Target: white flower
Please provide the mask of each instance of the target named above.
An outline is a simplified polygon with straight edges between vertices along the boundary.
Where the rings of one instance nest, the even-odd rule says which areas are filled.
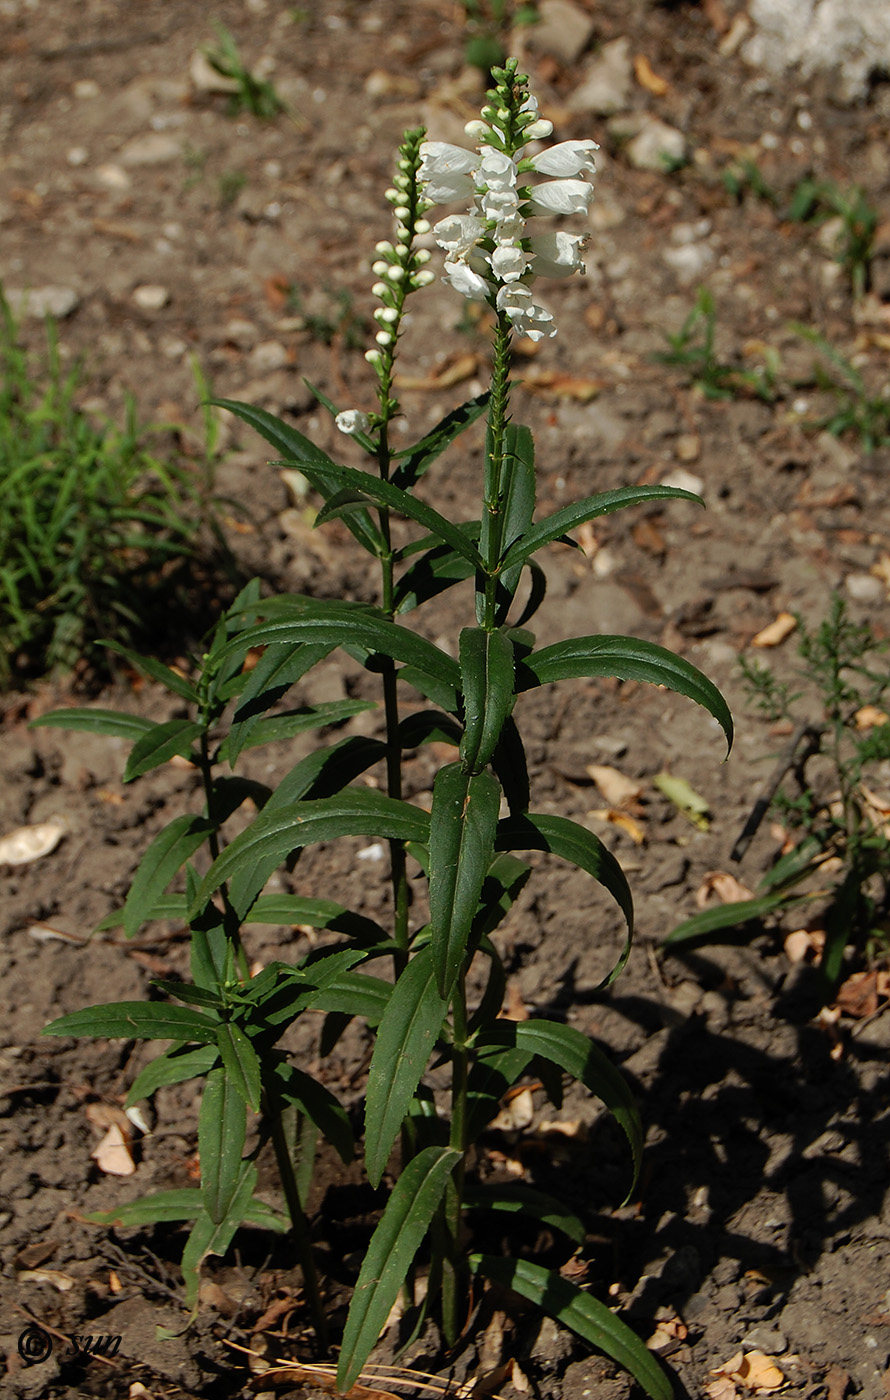
[[[501,226],[508,225],[509,229],[501,227],[498,236],[511,237],[521,236],[522,219],[519,210],[519,200],[515,190],[488,190],[478,201],[485,218]]]
[[[582,256],[587,240],[585,236],[572,234],[559,230],[536,235],[529,242],[530,252],[534,255],[533,270],[536,276],[545,276],[558,278],[568,276],[577,271],[584,272]]]
[[[553,131],[553,123],[547,119],[541,118],[524,128],[523,135],[527,141],[545,139],[551,135]]]
[[[479,157],[477,153],[446,142],[424,142],[420,148],[422,159],[419,171],[419,180],[426,183],[425,197],[434,203],[449,203],[455,200],[469,197],[474,191],[474,184],[470,173],[478,167]]]
[[[437,243],[448,252],[451,258],[457,257],[465,259],[485,232],[485,225],[483,220],[473,215],[452,215],[438,222],[434,227],[433,232]]]
[[[335,420],[336,427],[345,434],[352,435],[361,432],[366,432],[370,426],[370,420],[367,414],[359,410],[353,409],[348,409],[337,414]]]
[[[495,191],[507,191],[516,189],[517,181],[517,169],[513,160],[503,152],[488,149],[483,152],[475,174],[476,185],[482,190]]]
[[[552,338],[556,333],[552,315],[535,302],[529,289],[517,283],[504,285],[497,294],[497,306],[508,318],[518,334],[525,336],[535,342],[546,336]]]
[[[464,296],[472,300],[485,300],[490,294],[492,289],[487,279],[471,268],[467,262],[446,260],[444,266],[445,275],[443,280]]]
[[[560,143],[532,157],[530,162],[532,169],[538,173],[563,178],[594,173],[596,168],[592,152],[600,148],[593,140],[574,140]]]
[[[531,213],[536,214],[565,214],[586,213],[593,196],[593,188],[580,179],[565,179],[551,181],[534,187],[530,193]]]
[[[501,242],[496,246],[489,259],[493,271],[498,280],[505,283],[518,281],[529,265],[530,261],[529,255],[517,244],[510,242]]]

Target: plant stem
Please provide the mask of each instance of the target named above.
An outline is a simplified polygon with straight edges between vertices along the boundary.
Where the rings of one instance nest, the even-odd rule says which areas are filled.
[[[494,351],[486,444],[484,497],[480,544],[484,565],[485,583],[480,622],[487,631],[495,630],[498,574],[504,527],[503,475],[505,432],[509,418],[511,325],[505,314],[499,312],[494,344]]]
[[[224,903],[224,923],[226,934],[232,949],[242,980],[246,982],[250,977],[250,964],[241,938],[240,921],[229,900],[226,883],[221,886],[220,892]],[[209,752],[207,717],[203,716],[206,727],[202,730],[200,744],[200,764],[207,816],[211,821],[214,817],[214,796],[212,776],[212,767]],[[208,833],[208,843],[212,861],[216,860],[220,853],[218,833],[215,828]]]
[[[312,1254],[306,1218],[300,1198],[292,1161],[281,1113],[273,1111],[271,1115],[272,1141],[290,1219],[298,1259],[302,1273],[304,1290],[318,1341],[319,1353],[323,1358],[329,1351],[327,1322],[320,1294],[317,1272]]]
[[[452,1005],[453,1044],[452,1049],[452,1110],[449,1145],[462,1154],[449,1182],[444,1204],[444,1234],[450,1248],[443,1258],[442,1301],[443,1330],[449,1346],[455,1345],[462,1328],[462,1315],[465,1309],[464,1269],[460,1251],[460,1240],[467,1147],[467,1095],[469,1060],[465,967],[458,977],[453,994]]]

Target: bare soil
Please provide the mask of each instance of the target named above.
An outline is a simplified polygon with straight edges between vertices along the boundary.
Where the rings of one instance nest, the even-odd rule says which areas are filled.
[[[749,1390],[711,1374],[741,1350],[775,1357],[792,1397],[890,1396],[890,1199],[887,1194],[889,1013],[825,1024],[807,971],[787,962],[780,933],[765,928],[749,943],[666,957],[660,943],[692,911],[706,873],[731,868],[753,888],[778,849],[767,823],[737,870],[728,855],[782,739],[745,708],[735,657],[783,609],[819,621],[836,587],[882,639],[888,635],[887,588],[872,570],[890,551],[885,482],[890,455],[807,427],[830,402],[811,383],[812,350],[791,327],[802,321],[852,356],[875,391],[886,376],[890,282],[879,257],[870,294],[859,304],[817,229],[785,220],[789,194],[805,175],[861,187],[888,226],[887,84],[855,106],[835,106],[831,81],[765,78],[720,44],[744,5],[575,0],[595,24],[587,49],[572,60],[529,49],[525,61],[560,138],[593,135],[602,146],[587,277],[552,287],[559,337],[518,361],[514,416],[536,430],[542,509],[606,488],[686,472],[700,479],[707,512],[682,504],[597,521],[581,552],[552,547],[538,637],[626,631],[676,648],[721,685],[736,714],[738,738],[726,764],[716,725],[687,701],[650,688],[582,681],[522,701],[535,805],[589,822],[622,858],[637,900],[638,941],[625,974],[608,994],[596,989],[619,945],[618,919],[582,878],[539,857],[533,879],[498,936],[511,974],[511,1008],[560,1015],[608,1049],[637,1091],[648,1139],[642,1185],[624,1207],[628,1165],[619,1136],[596,1104],[574,1093],[556,1115],[536,1092],[533,1124],[484,1144],[486,1170],[516,1168],[582,1210],[590,1229],[580,1275],[647,1338],[656,1331],[679,1392],[728,1400]],[[85,355],[91,406],[115,416],[130,391],[146,417],[178,422],[183,455],[201,451],[191,355],[205,368],[215,392],[279,411],[331,451],[349,451],[303,385],[305,375],[342,406],[373,406],[364,349],[370,336],[369,249],[390,230],[383,194],[401,131],[425,122],[436,137],[456,140],[479,99],[475,73],[463,67],[462,7],[447,0],[316,0],[295,10],[271,0],[162,3],[158,0],[8,0],[0,6],[0,260],[6,289],[61,287],[75,294],[60,334],[65,355]],[[142,851],[172,816],[200,805],[195,775],[174,765],[124,787],[124,744],[26,727],[39,712],[81,697],[65,678],[3,697],[0,831],[61,816],[68,836],[40,862],[0,869],[2,1343],[9,1396],[240,1396],[256,1392],[238,1344],[304,1358],[313,1354],[288,1245],[248,1230],[225,1260],[210,1262],[199,1324],[174,1341],[157,1341],[155,1325],[183,1327],[179,1230],[103,1232],[82,1214],[195,1178],[194,1087],[162,1090],[132,1178],[99,1170],[89,1106],[121,1103],[147,1052],[134,1044],[39,1039],[49,1019],[93,1002],[147,996],[153,977],[188,975],[184,931],[152,926],[133,942],[91,931],[124,897]],[[313,533],[258,440],[229,421],[217,475],[239,564],[285,590],[372,599],[375,584],[340,526]],[[484,385],[486,343],[444,286],[417,298],[404,354],[406,415],[415,434]],[[633,84],[628,109],[658,116],[685,134],[690,160],[675,171],[636,169],[604,116],[572,113],[571,97],[596,49],[625,35],[667,88]],[[715,295],[718,357],[748,369],[772,346],[783,362],[777,401],[705,398],[682,370],[655,361],[705,283]],[[554,1330],[510,1313],[502,1342],[541,1396],[578,1400],[634,1393],[619,1370]],[[376,1205],[360,1177],[322,1156],[311,1209],[335,1322]],[[266,57],[292,115],[269,122],[225,115],[225,98],[195,89],[188,68],[214,17],[230,28],[249,64]],[[282,885],[384,913],[387,865],[349,842],[310,851]],[[367,1040],[357,1029],[323,1065],[308,1028],[292,1046],[359,1117]],[[606,806],[585,768],[609,763],[642,783],[642,846],[597,814]],[[463,512],[480,479],[481,433],[472,433],[428,486],[439,509]],[[374,680],[346,659],[324,665],[299,692],[308,701],[374,693]],[[95,700],[164,719],[175,713],[165,695],[125,672]],[[711,805],[709,829],[694,828],[650,783],[663,769],[685,778]],[[719,171],[748,150],[781,202],[728,194]],[[251,958],[300,957],[308,943],[298,929],[251,929]],[[64,1334],[119,1334],[112,1362],[67,1356]],[[49,1359],[27,1365],[16,1343],[29,1318],[57,1337]],[[269,782],[308,747],[251,753],[245,770]],[[459,589],[431,625],[446,645],[469,614]],[[407,765],[408,796],[424,800],[434,758],[422,750]],[[197,639],[172,629],[162,650],[184,664]],[[483,1362],[471,1344],[458,1363],[471,1376]],[[40,321],[24,320],[25,338],[39,346]],[[163,287],[154,310],[135,289]],[[774,654],[787,674],[794,640]],[[277,1200],[271,1166],[262,1189]]]

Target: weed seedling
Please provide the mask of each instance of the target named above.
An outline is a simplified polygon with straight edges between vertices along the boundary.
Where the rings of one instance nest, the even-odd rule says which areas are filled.
[[[858,369],[820,334],[807,327],[796,326],[797,333],[814,344],[836,373],[832,374],[821,364],[814,365],[814,377],[818,388],[832,394],[838,402],[835,411],[815,421],[812,426],[826,430],[838,438],[848,431],[856,434],[864,452],[869,453],[890,443],[890,393],[886,390],[875,394],[870,391]]]
[[[229,113],[234,116],[246,111],[260,119],[268,120],[286,111],[286,105],[279,96],[270,82],[259,77],[246,67],[241,57],[234,37],[222,24],[216,23],[217,47],[205,49],[207,61],[220,75],[237,83],[237,89],[231,93],[229,100]]]
[[[684,369],[689,373],[692,382],[706,398],[716,400],[740,397],[756,397],[767,403],[774,402],[778,394],[777,384],[779,369],[778,354],[769,348],[765,353],[763,365],[751,370],[722,363],[715,352],[716,310],[713,296],[707,288],[700,287],[695,304],[677,333],[664,333],[670,349],[653,356],[656,362]]]
[[[860,298],[868,288],[871,256],[878,223],[877,212],[868,204],[864,191],[856,185],[845,192],[832,182],[805,180],[798,185],[793,193],[788,217],[795,222],[822,222],[834,216],[841,222],[835,257],[848,276],[855,298]]]
[[[731,738],[731,718],[720,692],[691,664],[649,641],[595,633],[540,647],[529,626],[546,588],[537,554],[589,520],[643,502],[699,499],[676,487],[635,485],[599,493],[537,518],[534,436],[511,413],[511,351],[514,335],[538,341],[555,333],[552,315],[536,298],[538,280],[579,271],[585,238],[545,222],[589,208],[594,142],[579,139],[540,149],[551,130],[511,59],[469,131],[476,149],[423,141],[424,131],[406,132],[391,191],[396,238],[377,243],[373,264],[377,332],[366,357],[376,382],[374,409],[340,408],[316,389],[317,400],[366,459],[364,468],[341,466],[289,423],[251,405],[222,401],[319,493],[318,524],[337,519],[369,557],[378,603],[289,595],[264,598],[256,581],[243,590],[187,676],[131,655],[134,664],[169,688],[187,713],[163,724],[93,708],[58,711],[38,723],[135,737],[124,778],[132,781],[177,754],[187,756],[201,775],[202,811],[176,817],[148,847],[118,919],[131,936],[149,919],[184,918],[191,932],[191,982],[157,982],[155,1000],[77,1009],[49,1026],[49,1034],[142,1037],[172,1042],[131,1084],[129,1101],[192,1078],[204,1082],[197,1127],[201,1185],[157,1193],[94,1218],[109,1223],[190,1222],[182,1260],[187,1308],[197,1309],[200,1269],[207,1256],[224,1254],[242,1223],[289,1230],[320,1353],[329,1343],[324,1281],[317,1274],[304,1207],[318,1133],[348,1160],[360,1125],[365,1175],[388,1196],[360,1267],[339,1346],[337,1388],[350,1393],[401,1293],[408,1335],[436,1322],[446,1350],[458,1345],[476,1298],[489,1286],[517,1293],[629,1368],[653,1400],[669,1400],[672,1390],[660,1362],[607,1303],[524,1250],[489,1252],[479,1245],[478,1220],[496,1221],[499,1240],[520,1211],[565,1243],[553,1247],[566,1261],[585,1239],[585,1224],[568,1205],[525,1184],[485,1181],[483,1136],[506,1092],[529,1076],[560,1103],[565,1075],[601,1098],[628,1140],[634,1181],[642,1147],[640,1121],[629,1088],[604,1052],[576,1027],[538,1015],[520,1022],[500,1016],[507,982],[495,932],[534,871],[521,852],[545,852],[569,862],[604,888],[626,932],[604,985],[618,977],[631,948],[634,904],[617,859],[588,828],[534,804],[516,703],[525,692],[578,677],[616,676],[665,686],[701,704]],[[399,406],[395,365],[408,301],[436,279],[424,246],[432,206],[467,199],[469,212],[442,217],[432,230],[445,255],[445,279],[457,294],[488,305],[494,321],[490,386],[408,447],[390,437]],[[389,847],[389,907],[384,923],[326,897],[265,888],[278,869],[312,843],[371,837]],[[361,1124],[281,1046],[284,1032],[306,1013],[323,1013],[322,1052],[330,1051],[350,1019],[360,1017],[374,1035]],[[379,718],[294,764],[274,788],[230,774],[244,750],[337,722],[371,707]],[[289,690],[339,647],[375,677],[377,700],[281,706]],[[456,519],[429,503],[440,458],[483,416],[488,421],[477,492],[463,492]],[[257,922],[311,926],[327,933],[301,961],[254,966],[244,930]],[[453,758],[437,767],[428,807],[406,799],[405,755],[432,741],[452,747]],[[258,1153],[268,1142],[278,1164],[288,1221],[257,1198]],[[437,611],[443,593],[466,582],[463,626]],[[418,630],[408,624],[417,609],[432,613]],[[451,650],[427,638],[452,635]]]
[[[681,924],[666,940],[670,946],[706,939],[718,931],[752,925],[768,915],[781,916],[804,899],[819,899],[825,940],[820,962],[825,994],[836,988],[848,944],[860,958],[890,951],[890,812],[876,768],[890,759],[890,718],[882,708],[890,697],[890,672],[885,648],[877,646],[871,629],[850,620],[843,598],[835,593],[827,618],[811,631],[799,620],[799,691],[777,681],[769,667],[742,659],[743,675],[753,702],[770,723],[782,722],[794,732],[774,778],[758,802],[734,854],[740,857],[762,818],[772,809],[800,839],[766,874],[755,899],[709,909]],[[778,785],[790,770],[792,787]]]

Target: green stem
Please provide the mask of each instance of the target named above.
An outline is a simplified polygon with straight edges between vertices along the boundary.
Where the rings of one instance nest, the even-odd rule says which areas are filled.
[[[282,1183],[298,1259],[302,1273],[304,1290],[318,1341],[319,1354],[323,1357],[328,1355],[329,1350],[327,1322],[319,1288],[317,1272],[311,1250],[308,1227],[299,1192],[281,1113],[273,1111],[271,1115],[272,1140],[278,1168]]]
[[[250,977],[250,966],[241,937],[240,922],[236,913],[230,902],[226,882],[219,889],[224,905],[224,926],[242,981],[247,982]],[[214,800],[212,776],[212,766],[209,753],[208,729],[204,728],[201,733],[200,748],[200,768],[204,792],[206,812],[209,820],[214,820]],[[220,854],[218,832],[214,827],[207,836],[212,861],[216,860]]]
[[[447,1343],[453,1347],[461,1333],[466,1304],[465,1269],[460,1248],[467,1141],[467,1097],[469,1062],[465,969],[462,969],[455,986],[452,1003],[453,1044],[452,1049],[452,1110],[449,1145],[462,1154],[448,1185],[444,1206],[447,1253],[443,1256],[442,1303],[443,1329]]]
[[[504,527],[503,470],[506,426],[509,420],[511,325],[505,314],[499,313],[495,335],[491,393],[487,431],[483,512],[480,547],[484,563],[484,595],[482,607],[482,625],[491,632],[495,627],[498,577]]]

